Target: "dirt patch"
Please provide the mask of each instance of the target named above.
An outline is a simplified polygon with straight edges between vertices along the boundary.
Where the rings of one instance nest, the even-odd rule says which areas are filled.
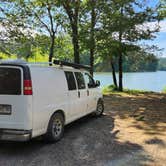
[[[137,144],[142,147],[144,155],[148,156],[149,160],[144,162],[145,165],[149,165],[164,166],[166,165],[166,112],[166,95],[162,94],[152,93],[146,94],[133,95],[121,94],[113,94],[105,97],[106,109],[108,110],[107,115],[113,117],[115,120],[115,125],[114,130],[119,130],[119,133],[117,135],[117,140],[123,143],[124,142],[129,141],[133,143]]]

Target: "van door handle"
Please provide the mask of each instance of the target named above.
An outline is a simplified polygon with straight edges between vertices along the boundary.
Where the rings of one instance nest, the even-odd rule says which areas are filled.
[[[80,91],[78,91],[78,96],[80,99]]]

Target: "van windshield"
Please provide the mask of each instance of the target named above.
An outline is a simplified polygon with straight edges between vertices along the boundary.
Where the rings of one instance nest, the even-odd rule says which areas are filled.
[[[0,67],[0,95],[20,95],[21,93],[21,71],[20,69],[12,68]]]

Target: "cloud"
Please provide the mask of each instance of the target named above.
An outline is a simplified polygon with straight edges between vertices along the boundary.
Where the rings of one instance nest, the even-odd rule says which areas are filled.
[[[148,22],[141,25],[137,25],[137,29],[140,30],[148,30],[146,29],[152,30],[156,30],[154,29],[159,28],[159,31],[162,32],[166,33],[166,20],[162,20],[164,21],[156,22],[158,21],[154,22]]]
[[[165,32],[166,34],[166,20],[164,20],[159,23],[160,27],[160,32]]]

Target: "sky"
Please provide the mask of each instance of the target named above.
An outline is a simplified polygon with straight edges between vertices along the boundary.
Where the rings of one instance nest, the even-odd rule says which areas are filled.
[[[164,20],[159,23],[160,27],[160,32],[159,32],[155,34],[156,38],[152,40],[148,40],[144,42],[145,44],[152,45],[157,45],[160,49],[164,49],[161,52],[161,56],[164,57],[166,57],[166,19]],[[145,0],[145,1],[148,5],[153,7],[160,2],[158,1],[160,0]],[[156,22],[152,23],[150,23],[150,27],[154,27],[156,24]],[[141,1],[143,0],[139,0]]]
[[[161,51],[161,56],[166,57],[166,19],[164,20],[159,23],[160,27],[160,32],[159,32],[155,34],[156,36],[156,38],[152,40],[147,40],[145,43],[149,45],[157,45],[160,49],[164,49]],[[155,27],[155,23],[151,23],[152,28],[154,25]]]

